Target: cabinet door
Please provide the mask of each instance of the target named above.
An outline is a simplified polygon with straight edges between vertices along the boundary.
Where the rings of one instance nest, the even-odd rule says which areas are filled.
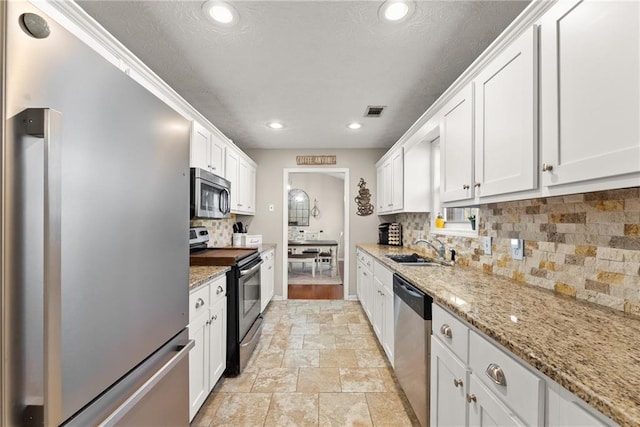
[[[467,407],[465,390],[468,382],[466,367],[434,337],[431,337],[431,352],[430,417],[430,423],[431,427],[448,426],[467,426]]]
[[[208,392],[213,389],[216,383],[222,375],[226,367],[226,331],[227,327],[226,322],[226,297],[217,299],[210,309],[210,313],[208,330],[209,338],[209,353]]]
[[[475,196],[489,196],[533,189],[537,187],[537,95],[537,27],[532,27],[504,50],[474,78],[475,100]]]
[[[377,168],[377,200],[376,204],[377,208],[377,213],[379,214],[385,212],[386,210],[384,202],[385,198],[384,189],[384,165]]]
[[[360,301],[362,306],[363,297],[362,294],[362,277],[361,279],[362,271],[362,264],[359,260],[357,263],[357,273],[356,277],[357,293],[358,300]]]
[[[403,157],[403,149],[399,148],[393,155],[391,161],[392,176],[391,179],[391,199],[392,209],[395,211],[402,210],[403,206],[404,186]]]
[[[384,211],[387,212],[393,210],[393,166],[391,160],[388,160],[383,166],[383,188],[384,202],[383,200],[384,207]]]
[[[467,396],[469,419],[469,427],[475,427],[498,426],[524,426],[525,424],[517,418],[513,412],[499,401],[499,399],[486,389],[475,376],[473,372],[469,376],[469,390]]]
[[[443,107],[443,116],[441,142],[441,201],[444,202],[465,200],[473,198],[473,124],[473,87],[471,82]]]
[[[263,257],[264,262],[261,267],[261,312],[263,312],[273,296],[274,288],[274,250],[268,250]]]
[[[383,336],[382,345],[392,366],[394,365],[394,341],[395,337],[394,326],[394,293],[389,291],[388,287],[385,287],[383,291],[383,321],[382,334]]]
[[[209,393],[208,382],[208,375],[209,353],[208,344],[209,340],[207,323],[209,318],[209,313],[205,311],[202,315],[199,316],[190,323],[188,328],[189,332],[189,339],[194,340],[195,344],[189,353],[189,411],[190,421],[195,416]]]
[[[364,297],[365,304],[364,305],[365,311],[371,323],[373,323],[373,307],[374,285],[373,276],[370,270],[363,268],[362,271],[362,285]]]
[[[543,185],[551,186],[620,175],[640,171],[640,127],[637,122],[640,115],[640,4],[636,1],[586,1],[561,1],[546,13],[541,22],[541,111],[542,163],[553,168],[542,173]]]
[[[198,123],[193,120],[192,127],[190,149],[190,166],[204,169],[210,172],[209,144],[210,146],[210,132]]]
[[[241,191],[239,182],[240,162],[239,154],[231,150],[227,150],[225,163],[226,179],[231,182],[230,197],[230,207],[233,212],[238,211],[238,207],[239,195]]]
[[[211,171],[216,174],[224,177],[226,176],[226,172],[224,167],[224,163],[226,154],[226,144],[223,140],[219,139],[216,135],[212,134],[211,136],[210,149],[210,159]]]
[[[248,193],[249,194],[248,201],[248,212],[255,215],[256,205],[256,171],[257,173],[256,167],[250,164],[249,167]]]
[[[379,342],[383,343],[383,312],[384,314],[383,305],[384,301],[383,296],[383,286],[378,279],[374,275],[373,284],[373,293],[372,302],[373,300],[372,315],[373,319],[372,323],[374,331],[377,337]]]

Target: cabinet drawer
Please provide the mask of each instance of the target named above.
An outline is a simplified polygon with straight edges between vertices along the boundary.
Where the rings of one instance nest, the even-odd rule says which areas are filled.
[[[471,331],[469,339],[469,364],[473,372],[488,389],[502,400],[508,406],[528,425],[542,425],[544,400],[542,397],[544,392],[544,382],[512,357],[475,332]]]
[[[227,282],[226,279],[226,275],[223,275],[213,280],[209,285],[210,293],[210,303],[213,304],[221,298],[225,297],[226,293],[226,286]]]
[[[468,360],[469,336],[469,328],[460,320],[436,304],[433,304],[433,335],[439,338],[462,362],[466,364]]]
[[[377,261],[373,262],[374,273],[374,277],[377,278],[380,283],[385,287],[388,292],[393,293],[393,273]]]
[[[200,315],[202,313],[206,312],[210,303],[209,292],[210,285],[208,284],[201,287],[197,290],[189,294],[189,320],[190,322]]]
[[[361,251],[359,251],[358,256],[358,260],[362,262],[364,266],[370,270],[372,269],[373,264],[372,257],[369,255]]]

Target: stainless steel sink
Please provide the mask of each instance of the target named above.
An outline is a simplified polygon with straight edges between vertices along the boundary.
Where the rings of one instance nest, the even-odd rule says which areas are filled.
[[[415,253],[410,255],[386,255],[386,257],[397,263],[401,265],[411,266],[432,267],[441,267],[445,265],[431,258],[421,256]]]

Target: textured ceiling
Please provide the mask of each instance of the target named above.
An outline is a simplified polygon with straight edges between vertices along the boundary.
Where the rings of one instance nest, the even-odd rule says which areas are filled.
[[[528,1],[418,1],[410,19],[401,24],[382,23],[378,18],[379,1],[234,1],[241,20],[236,27],[221,29],[206,20],[202,12],[203,1],[118,1],[90,0],[78,2],[82,7],[241,148],[386,148],[392,145],[527,5]],[[388,106],[381,118],[363,118],[367,104]],[[274,119],[284,122],[287,128],[279,131],[268,129],[265,124]],[[346,128],[347,123],[354,120],[363,123],[362,129],[353,131]]]

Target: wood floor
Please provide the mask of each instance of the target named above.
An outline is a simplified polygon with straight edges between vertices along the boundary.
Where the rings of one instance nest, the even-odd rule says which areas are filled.
[[[317,300],[321,299],[330,300],[340,300],[344,299],[344,289],[343,284],[336,285],[318,284],[294,285],[288,284],[288,299],[292,299]],[[339,273],[340,277],[344,277],[344,264],[341,260],[339,263]]]

